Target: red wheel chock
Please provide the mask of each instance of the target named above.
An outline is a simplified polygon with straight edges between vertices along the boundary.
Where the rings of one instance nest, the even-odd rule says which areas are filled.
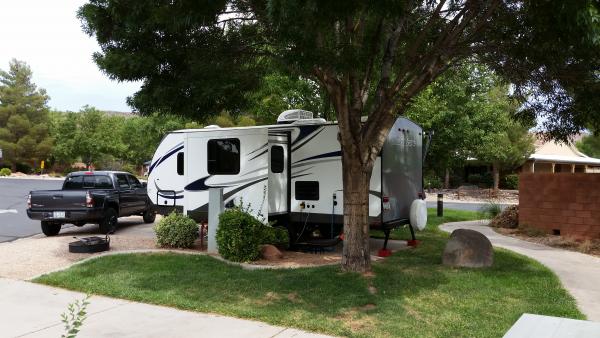
[[[380,249],[378,252],[378,256],[381,257],[387,257],[391,256],[392,252],[391,250],[387,249]]]
[[[413,247],[417,247],[419,245],[420,241],[418,240],[408,240],[407,242],[407,246]]]

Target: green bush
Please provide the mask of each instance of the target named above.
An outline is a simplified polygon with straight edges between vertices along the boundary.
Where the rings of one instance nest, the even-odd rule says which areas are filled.
[[[498,204],[493,202],[489,202],[481,208],[480,208],[479,212],[481,216],[488,219],[492,219],[499,215],[502,211],[502,207]]]
[[[506,190],[507,189],[517,190],[519,185],[519,175],[517,174],[509,174],[504,177],[503,182],[503,186]]]
[[[443,183],[441,179],[438,176],[434,175],[429,175],[425,176],[424,181],[425,185],[424,188],[429,189],[440,189],[443,187]]]
[[[261,244],[269,244],[277,246],[278,248],[282,248],[287,249],[289,246],[289,235],[288,230],[284,227],[280,226],[274,227],[268,225],[264,225],[263,230],[264,235]]]
[[[173,212],[162,219],[159,223],[155,225],[154,230],[156,234],[158,245],[162,247],[183,248],[190,248],[198,237],[198,226],[194,220],[185,215],[175,212]]]
[[[482,180],[482,176],[479,174],[469,174],[467,178],[467,182],[474,185],[478,185],[480,184]]]
[[[485,172],[485,173],[481,175],[481,180],[479,186],[483,188],[491,188],[493,185],[493,174],[490,172]]]
[[[450,187],[453,188],[457,188],[463,184],[463,178],[459,175],[450,175],[450,181],[449,179]]]
[[[219,227],[217,231],[216,238],[219,250],[219,254],[227,260],[239,262],[245,262],[257,260],[260,255],[260,245],[274,238],[271,233],[264,229],[268,226],[262,223],[253,216],[245,209],[238,207],[225,210],[219,217]]]
[[[8,168],[3,168],[1,169],[0,170],[0,176],[10,176],[12,173],[10,169]]]

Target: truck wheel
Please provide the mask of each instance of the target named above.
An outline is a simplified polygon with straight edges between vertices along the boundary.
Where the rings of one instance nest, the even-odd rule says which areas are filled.
[[[57,236],[61,229],[61,224],[49,222],[47,221],[42,221],[41,224],[42,232],[47,236]]]
[[[87,223],[83,222],[76,222],[72,224],[76,226],[78,227],[81,227],[85,225]]]
[[[154,211],[150,210],[146,210],[143,215],[143,221],[146,223],[152,223],[155,221],[156,215]]]
[[[118,214],[116,210],[112,208],[106,209],[106,210],[104,214],[104,217],[99,224],[99,228],[101,233],[104,234],[111,234],[115,232],[117,227],[118,221]]]

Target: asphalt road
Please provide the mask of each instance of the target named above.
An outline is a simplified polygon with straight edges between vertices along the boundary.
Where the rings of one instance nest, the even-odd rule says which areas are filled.
[[[487,203],[470,203],[472,202],[467,203],[443,202],[444,209],[462,210],[473,211],[480,211],[483,207],[487,205]],[[437,202],[433,201],[427,201],[427,208],[437,208]],[[504,209],[511,204],[500,204],[501,208]]]
[[[45,190],[60,189],[62,185],[62,180],[23,179],[14,179],[0,178],[0,242],[4,242],[41,233],[40,222],[28,219],[26,212],[26,201],[28,193],[33,190]]]

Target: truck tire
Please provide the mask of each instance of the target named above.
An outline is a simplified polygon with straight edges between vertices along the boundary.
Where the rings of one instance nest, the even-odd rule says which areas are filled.
[[[57,236],[61,229],[61,224],[57,223],[54,223],[46,221],[42,221],[41,224],[42,232],[47,236]]]
[[[143,214],[143,221],[146,223],[152,223],[155,221],[156,215],[154,211],[152,210],[146,210]]]
[[[102,234],[111,234],[115,232],[117,227],[118,221],[118,214],[116,210],[112,208],[108,208],[104,213],[104,218],[100,221],[99,225],[99,229]]]

